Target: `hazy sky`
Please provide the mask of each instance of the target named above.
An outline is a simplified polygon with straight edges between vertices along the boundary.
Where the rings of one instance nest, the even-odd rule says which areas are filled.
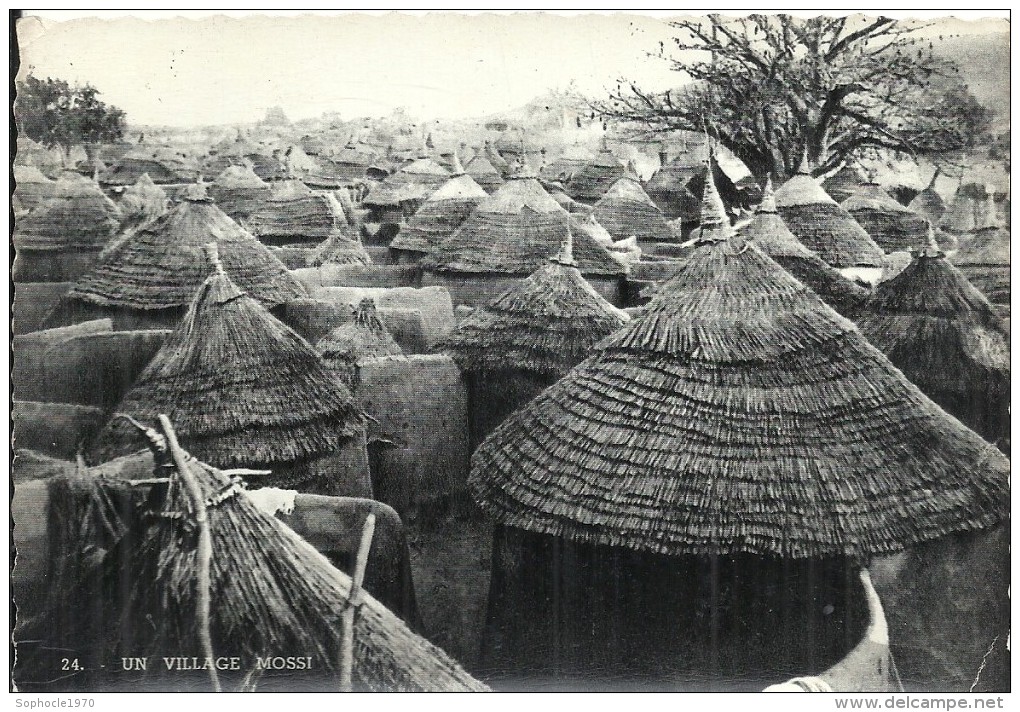
[[[671,35],[661,13],[580,15],[572,14],[352,14],[231,17],[193,11],[134,12],[132,18],[96,19],[97,12],[26,11],[31,17],[18,25],[22,48],[22,71],[96,85],[105,100],[126,110],[130,123],[179,125],[249,122],[262,117],[269,106],[281,105],[292,120],[337,110],[345,117],[386,114],[399,105],[424,118],[480,116],[520,106],[549,88],[565,88],[572,79],[583,93],[598,93],[621,76],[638,79],[645,88],[662,89],[678,84],[678,78],[664,64],[643,55]],[[986,32],[993,26],[953,22],[952,32]],[[1001,32],[1009,26],[1000,20],[993,28]]]

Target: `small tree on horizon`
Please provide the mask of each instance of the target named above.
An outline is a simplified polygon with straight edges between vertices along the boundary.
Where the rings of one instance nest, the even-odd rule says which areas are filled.
[[[669,61],[673,69],[691,81],[678,89],[660,93],[643,91],[636,82],[621,80],[607,99],[592,103],[593,109],[607,119],[637,124],[653,134],[679,130],[706,131],[743,161],[759,179],[771,174],[784,179],[798,170],[806,155],[815,175],[832,173],[853,159],[885,150],[917,157],[965,148],[990,127],[990,112],[977,101],[958,77],[959,67],[934,55],[932,42],[918,38],[916,32],[924,26],[881,17],[823,17],[803,19],[781,14],[726,18],[712,14],[704,20],[694,19],[668,23],[677,31],[670,48],[664,42],[653,56]]]

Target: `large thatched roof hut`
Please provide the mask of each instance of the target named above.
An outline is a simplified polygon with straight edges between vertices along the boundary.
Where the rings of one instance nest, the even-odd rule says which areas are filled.
[[[426,199],[390,244],[390,249],[396,252],[397,262],[415,262],[448,237],[465,221],[478,204],[487,198],[487,194],[471,176],[466,174],[455,155],[453,176]]]
[[[565,183],[567,193],[574,199],[584,203],[593,204],[599,200],[610,188],[615,182],[626,175],[626,165],[614,155],[604,141],[601,149],[592,161],[571,176]]]
[[[357,384],[357,367],[360,360],[371,358],[402,355],[403,351],[380,319],[374,300],[370,297],[366,297],[355,307],[352,320],[337,327],[329,332],[318,341],[315,348],[329,367],[333,369],[343,383],[353,389]]]
[[[233,219],[240,222],[248,219],[271,194],[271,187],[256,174],[249,163],[246,162],[240,165],[231,165],[217,175],[209,188],[210,195],[224,212]]]
[[[985,438],[1005,448],[1009,440],[1009,395],[1010,373],[1009,346],[993,306],[937,248],[930,247],[920,251],[906,268],[894,277],[878,285],[869,309],[857,322],[862,333],[929,397]]]
[[[159,185],[187,183],[195,181],[200,173],[198,163],[184,152],[171,147],[151,146],[138,146],[122,156],[100,175],[100,182],[104,185],[132,185],[146,173],[153,182]]]
[[[316,461],[363,444],[363,417],[348,389],[339,383],[309,344],[235,284],[214,257],[217,266],[200,287],[186,315],[116,408],[114,417],[97,437],[96,454],[105,460],[140,449],[137,430],[115,414],[126,414],[142,422],[154,422],[161,412],[172,418],[183,445],[198,458],[220,467],[265,466],[274,471],[269,482],[319,488],[322,494],[351,494],[333,489],[326,469],[317,473]]]
[[[508,285],[505,277],[522,278],[545,265],[549,257],[557,253],[567,233],[570,216],[541,186],[529,165],[521,163],[509,180],[493,194],[487,197],[450,237],[432,250],[421,262],[426,271],[442,278],[444,283],[469,303],[484,304],[494,296],[488,289],[478,292],[470,285],[459,291],[457,283],[461,275],[465,280],[497,278],[491,285],[499,295]],[[620,280],[626,269],[587,233],[577,232],[574,236],[574,257],[582,274],[610,293],[618,289]]]
[[[878,246],[887,252],[906,251],[918,249],[926,244],[928,233],[929,220],[898,202],[876,183],[869,182],[862,185],[851,196],[841,203],[841,207],[845,210],[859,223]]]
[[[264,243],[272,245],[314,245],[319,244],[346,225],[346,217],[336,200],[327,194],[315,193],[298,180],[279,182],[268,196],[245,222],[246,227]]]
[[[573,238],[570,233],[560,253],[541,268],[465,318],[442,345],[468,377],[470,388],[470,413],[472,442],[475,446],[504,418],[554,382],[587,356],[595,344],[624,324],[630,317],[604,299],[581,275],[572,253]]]
[[[277,258],[253,236],[228,217],[196,186],[181,202],[155,221],[146,225],[104,253],[93,269],[76,283],[67,296],[67,302],[117,314],[124,317],[149,315],[157,321],[176,323],[211,270],[203,246],[212,241],[216,242],[224,267],[233,280],[250,295],[268,307],[275,307],[304,294],[304,290]]]
[[[638,180],[632,176],[626,176],[617,180],[594,206],[593,214],[595,218],[609,233],[614,239],[623,239],[633,236],[641,241],[666,242],[674,240],[673,232],[662,213],[644,190]]]
[[[74,250],[100,250],[110,239],[120,224],[122,216],[116,204],[105,195],[96,183],[86,179],[65,179],[56,182],[52,189],[53,195],[30,213],[17,221],[13,237],[14,245],[19,250],[59,251]]]
[[[740,235],[778,263],[791,274],[810,288],[830,306],[843,315],[852,318],[863,308],[870,294],[864,287],[848,279],[801,243],[787,227],[778,213],[770,178],[764,191],[764,198],[753,220],[741,228]]]
[[[477,501],[508,533],[496,541],[490,611],[493,664],[510,665],[540,650],[579,677],[614,665],[641,667],[647,675],[725,675],[727,679],[830,665],[859,639],[859,600],[848,574],[871,557],[952,533],[992,527],[1008,517],[1008,459],[925,396],[847,321],[750,243],[726,238],[727,228],[721,220],[642,315],[599,344],[587,360],[503,422],[474,453],[469,483]]]
[[[147,174],[143,174],[136,183],[124,190],[118,202],[118,206],[123,216],[123,226],[139,226],[152,221],[164,214],[169,207],[170,202],[166,191],[151,180]]]
[[[54,196],[54,181],[45,175],[38,167],[31,165],[14,164],[13,169],[15,189],[12,199],[12,206],[17,218],[29,212],[48,199]]]
[[[789,229],[804,245],[815,252],[825,262],[838,269],[867,268],[882,268],[883,251],[853,217],[829,196],[804,165],[799,173],[791,178],[776,191],[775,197],[778,211]]]
[[[1010,231],[1002,227],[995,215],[986,212],[984,220],[970,235],[962,239],[960,247],[951,258],[951,262],[959,268],[971,283],[979,289],[994,303],[1008,305],[1010,301]],[[991,204],[990,196],[986,201]]]

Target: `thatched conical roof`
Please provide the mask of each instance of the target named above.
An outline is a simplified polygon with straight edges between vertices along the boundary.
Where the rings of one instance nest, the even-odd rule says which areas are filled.
[[[247,292],[267,306],[275,306],[304,295],[304,290],[277,258],[253,236],[232,220],[208,199],[185,200],[108,251],[93,268],[69,292],[68,297],[106,306],[146,310],[167,309],[187,306],[211,270],[203,246],[212,241],[216,242],[227,273]]]
[[[927,241],[929,220],[898,202],[876,183],[866,183],[840,205],[865,229],[879,247],[888,252],[921,248]]]
[[[572,256],[572,240],[568,240],[559,254],[527,278],[514,285],[483,308],[476,310],[459,324],[457,330],[448,337],[443,347],[466,373],[527,371],[546,376],[560,377],[587,356],[594,345],[627,322],[630,317],[601,297],[579,272]]]
[[[640,240],[657,241],[673,241],[673,233],[661,211],[643,189],[638,180],[630,176],[626,176],[616,181],[594,207],[594,216],[616,240],[634,236]]]
[[[145,224],[163,215],[169,207],[169,198],[165,190],[155,184],[146,173],[133,185],[128,187],[122,195],[118,205],[125,221],[130,221],[137,225]]]
[[[335,230],[328,238],[315,247],[308,259],[308,266],[316,267],[328,264],[343,265],[367,265],[372,264],[371,257],[365,249],[359,238],[350,236],[339,230]]]
[[[12,199],[16,214],[20,214],[30,211],[46,200],[54,196],[54,182],[43,173],[38,167],[31,165],[14,164],[13,169],[15,185],[15,190]]]
[[[201,459],[220,467],[302,461],[339,450],[362,426],[363,418],[348,389],[336,381],[311,345],[244,292],[219,267],[202,283],[185,317],[114,410],[143,422],[154,422],[160,413],[171,416],[183,445]],[[107,458],[139,449],[137,434],[124,420],[115,418],[99,434],[96,451]]]
[[[596,157],[587,165],[569,178],[566,184],[566,191],[574,199],[590,203],[598,201],[610,188],[615,182],[626,175],[626,166],[612,152],[607,145],[603,145]]]
[[[263,200],[246,221],[246,226],[263,242],[275,244],[320,242],[328,238],[346,225],[346,218],[336,200],[325,194],[314,193],[298,180],[292,180],[276,185],[269,197]]]
[[[479,151],[465,166],[466,173],[472,177],[486,192],[490,193],[497,189],[504,181],[500,172],[490,161],[486,156],[484,151]]]
[[[802,244],[789,230],[778,213],[770,178],[764,190],[764,198],[753,220],[740,230],[740,235],[754,244],[761,250],[816,293],[831,307],[845,316],[856,315],[866,302],[869,294],[865,288],[849,280]]]
[[[907,207],[916,213],[925,217],[934,225],[938,224],[946,209],[945,202],[935,188],[935,183],[941,171],[936,169],[927,187],[918,193],[910,202]]]
[[[97,184],[86,179],[63,179],[55,182],[51,189],[52,195],[28,214],[17,221],[13,237],[15,248],[39,250],[58,250],[99,249],[108,243],[120,224],[122,217],[121,211],[102,191]]]
[[[962,235],[973,231],[979,223],[978,215],[981,201],[961,187],[956,192],[950,203],[946,208],[938,223],[939,227],[949,233]]]
[[[321,338],[316,345],[316,349],[326,363],[337,372],[343,381],[351,388],[355,385],[358,362],[362,359],[402,355],[402,350],[380,319],[373,298],[365,297],[355,309],[352,320],[337,327]]]
[[[258,176],[248,163],[243,165],[231,165],[218,174],[209,188],[209,192],[219,207],[228,215],[236,220],[247,220],[270,197],[271,187]]]
[[[836,202],[841,203],[849,198],[868,182],[863,173],[856,167],[849,165],[845,165],[822,183],[822,187]]]
[[[846,320],[754,246],[713,235],[697,249],[641,316],[599,344],[592,356],[505,421],[474,452],[469,483],[478,502],[502,524],[575,540],[675,555],[744,552],[793,558],[847,556],[863,559],[951,533],[993,526],[1008,517],[1008,461],[993,447],[930,401]]]
[[[978,228],[966,238],[962,239],[959,249],[950,259],[953,264],[959,267],[968,280],[996,304],[1009,304],[1011,288],[1010,279],[1010,231],[1000,225],[996,215],[986,213],[984,217],[985,223],[978,223]]]
[[[209,567],[210,598],[209,631],[213,650],[249,661],[272,656],[311,657],[312,673],[286,671],[289,690],[313,683],[320,691],[339,679],[341,655],[342,614],[351,601],[352,579],[279,519],[259,509],[242,486],[228,474],[184,452],[186,465],[199,497],[205,501],[208,532],[213,551]],[[134,548],[121,560],[113,562],[121,581],[130,581],[126,621],[149,621],[120,646],[138,646],[131,653],[140,655],[152,649],[200,651],[199,626],[194,624],[198,607],[197,586],[180,584],[197,578],[194,505],[177,464],[163,452],[156,458],[171,484],[150,497],[148,504],[155,516],[128,524],[141,530],[127,532]],[[354,690],[391,691],[486,691],[487,687],[469,675],[447,654],[417,634],[365,590],[354,619],[352,681]],[[238,684],[242,673],[220,672],[220,682]],[[279,682],[268,670],[259,681],[259,688]],[[191,673],[190,686],[208,684],[202,673]],[[93,488],[109,486],[100,478],[90,478]],[[311,683],[304,674],[315,676]]]
[[[835,268],[870,267],[881,267],[883,251],[853,217],[830,197],[809,173],[803,172],[792,177],[777,190],[775,196],[778,210],[790,231],[807,247],[815,252],[824,261]]]
[[[480,202],[487,198],[487,194],[471,176],[463,173],[450,179],[428,197],[414,215],[391,242],[390,247],[394,249],[425,253],[439,244],[453,233],[467,218]]]
[[[475,210],[450,237],[429,252],[422,263],[426,268],[442,272],[519,274],[526,275],[545,265],[548,258],[557,253],[567,233],[569,215],[541,186],[530,167],[524,164],[517,167],[515,175],[495,192],[479,203]],[[621,275],[626,270],[588,235],[583,233],[574,235],[574,255],[582,274]]]

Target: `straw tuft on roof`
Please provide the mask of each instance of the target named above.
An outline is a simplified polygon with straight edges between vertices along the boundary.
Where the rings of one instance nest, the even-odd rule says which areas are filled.
[[[491,373],[524,370],[547,376],[560,377],[589,354],[594,345],[629,320],[627,313],[614,307],[596,292],[580,273],[571,255],[560,254],[527,278],[514,285],[483,308],[477,309],[460,323],[442,346],[466,373]]]
[[[879,247],[888,252],[921,248],[927,241],[929,220],[901,204],[888,194],[877,183],[868,183],[863,185],[841,205],[864,229]]]
[[[478,205],[475,210],[450,237],[430,251],[422,261],[422,266],[439,272],[529,274],[544,265],[558,250],[567,234],[569,215],[542,187],[528,166],[517,167],[516,175]],[[574,235],[574,253],[582,274],[621,275],[625,273],[625,268],[588,234],[582,232]]]
[[[478,503],[502,524],[579,541],[674,555],[741,552],[794,558],[844,556],[863,559],[951,533],[995,526],[1009,515],[1009,462],[997,450],[930,401],[847,321],[750,243],[719,240],[702,244],[640,316],[596,346],[594,354],[500,425],[474,453],[469,484]]]
[[[673,241],[673,233],[661,211],[650,198],[635,178],[628,176],[618,179],[600,200],[594,205],[594,218],[617,240],[633,236],[645,241]]]
[[[356,385],[357,364],[360,360],[378,357],[403,355],[402,350],[380,319],[373,298],[365,297],[355,309],[352,321],[342,324],[325,335],[316,345],[316,349],[326,363],[337,372],[348,387]]]
[[[883,251],[852,216],[829,196],[812,176],[806,173],[799,173],[791,178],[776,191],[775,196],[778,211],[789,229],[804,245],[815,252],[824,261],[834,268],[871,267],[881,267]]]
[[[753,221],[742,227],[739,234],[756,245],[761,250],[816,293],[831,307],[845,316],[851,317],[857,314],[867,301],[869,294],[865,288],[849,280],[807,248],[792,234],[778,214],[771,179],[769,179],[764,190],[764,197]]]
[[[407,251],[425,253],[439,244],[453,233],[468,217],[478,204],[488,197],[486,193],[471,176],[463,173],[452,178],[429,196],[406,225],[400,231],[390,244],[391,248]]]
[[[267,306],[275,306],[304,295],[304,290],[283,265],[268,249],[208,200],[192,201],[185,200],[160,217],[110,248],[97,263],[69,292],[68,297],[104,306],[146,310],[166,309],[187,306],[210,272],[204,246],[211,241],[215,241],[228,274],[247,292]]]
[[[115,413],[129,415],[143,422],[154,422],[160,412],[171,416],[183,444],[198,457],[222,468],[303,461],[338,450],[362,428],[363,418],[348,389],[339,384],[310,345],[237,286],[220,267],[204,281],[184,318],[118,405]],[[107,459],[139,449],[138,433],[125,420],[116,418],[106,425],[97,440],[97,452]]]

